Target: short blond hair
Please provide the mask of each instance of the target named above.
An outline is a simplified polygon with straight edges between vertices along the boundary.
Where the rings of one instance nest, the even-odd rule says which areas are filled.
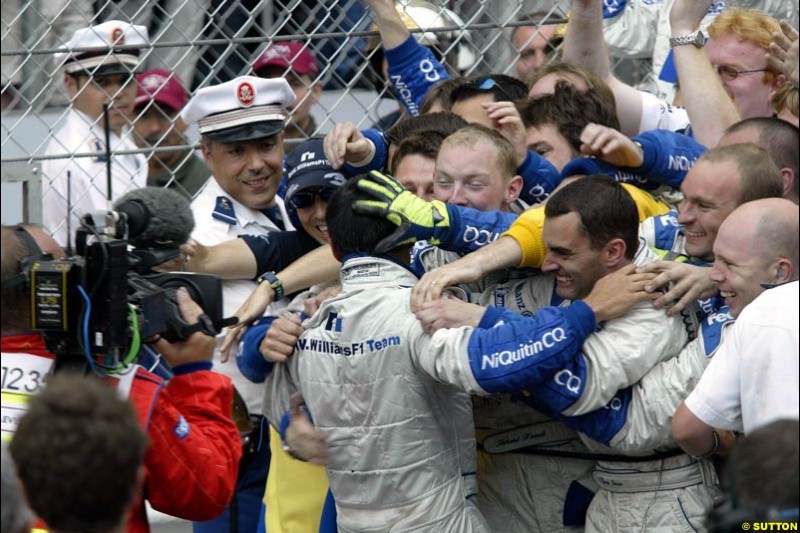
[[[497,159],[497,163],[501,170],[504,184],[508,183],[512,177],[516,175],[516,169],[517,167],[513,144],[495,130],[479,124],[470,124],[445,138],[442,144],[442,148],[449,146],[466,146],[473,147],[481,142],[485,142],[491,145],[496,149]]]

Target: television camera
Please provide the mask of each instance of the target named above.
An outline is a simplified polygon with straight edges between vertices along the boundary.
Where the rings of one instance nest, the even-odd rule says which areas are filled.
[[[185,339],[197,330],[213,336],[222,328],[237,323],[237,318],[223,319],[221,280],[213,275],[178,272],[155,272],[153,267],[180,258],[178,246],[188,239],[194,224],[188,201],[178,193],[167,189],[149,187],[129,192],[116,203],[113,211],[92,212],[83,216],[75,239],[75,254],[59,260],[41,257],[28,264],[30,289],[32,328],[43,332],[48,349],[57,355],[56,366],[97,365],[111,371],[126,366],[137,358],[143,340],[158,335],[170,342]],[[182,317],[176,298],[176,291],[183,286],[204,311],[197,324],[189,325]]]

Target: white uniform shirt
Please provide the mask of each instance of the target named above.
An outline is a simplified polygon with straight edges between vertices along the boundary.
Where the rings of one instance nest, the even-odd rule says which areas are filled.
[[[744,309],[726,336],[719,350],[706,369],[698,385],[686,400],[686,406],[705,423],[718,428],[743,431],[747,434],[760,427],[780,418],[798,419],[800,399],[798,329],[798,303],[800,297],[798,280],[764,292]]]
[[[192,238],[202,245],[210,246],[222,243],[244,234],[262,235],[281,230],[268,217],[259,211],[247,207],[225,193],[215,179],[210,179],[191,204],[195,222]],[[252,383],[238,371],[234,356],[225,365],[220,362],[220,353],[217,348],[214,355],[214,370],[230,377],[247,404],[250,413],[261,413],[263,390],[263,384]],[[255,289],[256,283],[250,280],[229,280],[223,282],[223,309],[225,317],[232,316],[246,300]],[[275,201],[280,210],[282,221],[286,230],[294,230],[281,199],[276,197]],[[266,312],[273,314],[287,305],[285,301],[273,303]],[[225,336],[221,334],[218,338],[218,348]]]
[[[65,245],[67,238],[67,207],[68,185],[72,214],[70,230],[73,236],[79,225],[79,218],[87,212],[110,209],[107,199],[107,170],[104,127],[94,123],[89,117],[73,108],[67,114],[63,125],[53,136],[46,148],[46,156],[90,153],[97,154],[92,157],[82,157],[45,160],[42,165],[43,179],[43,223],[59,244]],[[140,154],[115,154],[116,151],[133,150],[138,149],[125,131],[121,137],[112,132],[110,137],[111,151],[112,194],[114,201],[129,191],[146,185],[148,169],[145,157]]]

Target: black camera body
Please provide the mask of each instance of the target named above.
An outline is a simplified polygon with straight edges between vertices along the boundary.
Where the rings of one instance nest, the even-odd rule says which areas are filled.
[[[29,266],[32,328],[43,332],[48,349],[59,356],[56,361],[85,363],[87,355],[99,360],[103,366],[112,368],[129,358],[140,340],[159,335],[170,343],[187,338],[196,328],[190,328],[180,313],[175,294],[180,287],[185,287],[207,316],[204,331],[212,335],[236,320],[223,318],[221,279],[213,275],[177,272],[154,273],[152,266],[180,257],[178,248],[140,248],[129,250],[125,214],[114,213],[116,222],[100,231],[91,224],[91,217],[85,217],[84,226],[77,231],[75,255],[64,259],[36,261]],[[87,243],[89,234],[95,237],[91,243]]]

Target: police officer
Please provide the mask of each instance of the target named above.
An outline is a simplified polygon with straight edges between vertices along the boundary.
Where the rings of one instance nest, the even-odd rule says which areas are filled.
[[[295,94],[286,80],[243,76],[225,83],[200,89],[182,111],[181,117],[187,125],[197,124],[200,133],[202,153],[213,176],[191,204],[196,224],[192,237],[201,245],[210,246],[224,242],[243,234],[262,235],[277,231],[294,229],[281,199],[276,195],[283,171],[283,132],[288,114],[285,110],[295,101]],[[236,497],[236,514],[233,505],[219,518],[211,523],[195,524],[195,531],[255,531],[258,521],[262,519],[261,504],[269,462],[269,451],[265,438],[263,445],[242,459]],[[223,365],[227,357],[215,350],[215,370],[231,377],[244,399],[251,414],[261,414],[262,386],[246,379],[233,364]],[[254,281],[232,280],[223,283],[223,303],[226,316],[232,316],[257,286]]]
[[[117,154],[121,151],[137,149],[129,135],[129,127],[133,114],[136,89],[133,77],[140,63],[140,51],[149,44],[147,28],[119,21],[109,21],[102,24],[77,30],[70,40],[61,47],[63,52],[56,54],[56,63],[63,66],[65,87],[72,104],[46,148],[46,155],[61,157],[43,162],[43,204],[44,224],[58,242],[63,245],[67,240],[67,209],[72,211],[71,228],[73,234],[78,224],[78,217],[89,211],[106,209],[108,205],[107,160],[110,152],[112,200],[135,188],[145,186],[147,177],[147,166],[144,156],[137,154]],[[108,103],[109,151],[106,146],[104,107]],[[93,47],[106,49],[86,50]],[[84,158],[82,154],[92,154]]]

